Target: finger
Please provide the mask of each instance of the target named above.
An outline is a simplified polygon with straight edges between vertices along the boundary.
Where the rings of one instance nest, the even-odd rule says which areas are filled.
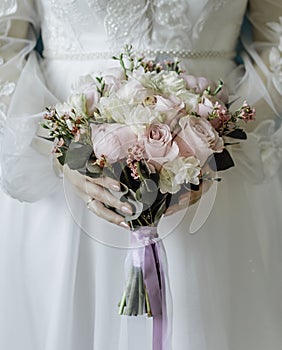
[[[169,216],[181,210],[187,209],[190,206],[198,202],[202,195],[202,189],[200,185],[200,189],[197,191],[188,191],[180,196],[179,198],[179,202],[168,208],[165,213],[165,216]]]
[[[167,209],[164,214],[165,217],[170,216],[177,212],[179,209],[178,210],[178,205],[176,204],[172,206]]]
[[[130,228],[128,224],[124,221],[124,218],[113,211],[109,209],[106,208],[102,203],[97,200],[92,200],[88,205],[88,209],[94,213],[101,218],[107,221],[122,227],[128,229]]]
[[[86,177],[87,180],[92,183],[102,186],[106,188],[110,188],[112,190],[116,191],[120,191],[120,183],[116,180],[109,177],[102,177],[96,178]]]
[[[83,189],[90,197],[95,199],[109,206],[119,210],[123,212],[124,214],[128,215],[132,215],[132,210],[131,205],[125,202],[122,202],[117,198],[113,196],[110,192],[103,187],[99,185],[97,185],[88,181],[86,181]]]

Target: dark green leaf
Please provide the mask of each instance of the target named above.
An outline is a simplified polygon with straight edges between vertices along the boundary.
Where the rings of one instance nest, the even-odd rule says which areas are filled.
[[[246,134],[242,129],[238,128],[236,129],[231,132],[226,134],[226,136],[233,138],[238,139],[246,140],[247,139],[247,135]]]
[[[215,153],[207,160],[208,164],[213,171],[219,171],[226,170],[229,168],[234,166],[234,163],[229,153],[225,148],[221,153]]]

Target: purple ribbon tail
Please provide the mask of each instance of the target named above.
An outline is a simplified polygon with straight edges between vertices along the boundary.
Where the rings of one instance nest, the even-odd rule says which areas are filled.
[[[134,250],[133,257],[133,263],[137,266],[141,266],[143,272],[144,282],[148,295],[153,318],[153,350],[170,350],[170,334],[168,325],[166,296],[166,288],[165,281],[167,277],[167,262],[165,249],[162,243],[158,238],[156,227],[142,227],[132,233],[132,243],[137,249]]]
[[[145,283],[148,293],[152,311],[153,317],[153,350],[165,350],[166,344],[165,340],[167,332],[167,324],[166,320],[167,316],[166,304],[165,289],[165,282],[164,273],[162,267],[162,263],[159,258],[159,249],[163,248],[159,242],[151,244],[145,247],[144,272],[144,277]]]

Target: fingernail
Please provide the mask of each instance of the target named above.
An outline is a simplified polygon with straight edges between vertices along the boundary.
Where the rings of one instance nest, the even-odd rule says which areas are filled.
[[[110,187],[111,189],[118,192],[119,190],[120,192],[120,186],[115,184],[111,184]]]
[[[124,214],[132,215],[132,210],[126,206],[122,206],[121,208],[122,212],[126,213]]]
[[[126,229],[130,229],[129,225],[125,222],[120,222],[120,224],[119,225],[124,228]]]
[[[164,214],[165,216],[170,215],[174,212],[172,209],[167,209],[165,213]]]
[[[184,199],[180,199],[179,201],[179,205],[183,206],[184,205],[188,205],[189,204],[189,200],[186,198]]]

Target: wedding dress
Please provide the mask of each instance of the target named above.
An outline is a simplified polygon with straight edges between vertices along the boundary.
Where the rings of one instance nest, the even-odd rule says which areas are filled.
[[[100,219],[88,211],[85,204],[72,193],[71,188],[54,170],[52,155],[45,152],[36,136],[39,122],[45,107],[66,99],[81,77],[117,65],[110,57],[129,43],[139,52],[155,58],[159,54],[178,57],[187,72],[217,80],[222,78],[236,97],[244,97],[257,108],[257,120],[249,131],[248,139],[233,147],[232,154],[237,166],[220,174],[222,181],[204,196],[206,200],[188,210],[163,219],[159,229],[167,252],[171,293],[168,307],[172,330],[171,350],[277,350],[282,348],[282,294],[281,182],[276,174],[282,158],[282,136],[278,117],[282,110],[281,103],[282,88],[281,75],[282,4],[273,0],[250,0],[249,12],[254,42],[247,34],[243,39],[246,53],[242,56],[244,65],[237,66],[234,62],[235,50],[248,0],[133,0],[129,1],[69,0],[6,0],[0,4],[0,115],[4,122],[1,163],[3,188],[11,196],[25,203],[19,203],[1,193],[0,316],[0,349],[21,350],[128,350],[151,349],[151,319],[119,317],[117,305],[123,291],[124,277],[123,268],[129,233]],[[40,26],[44,45],[43,60],[32,51]],[[28,61],[22,60],[29,52]]]

